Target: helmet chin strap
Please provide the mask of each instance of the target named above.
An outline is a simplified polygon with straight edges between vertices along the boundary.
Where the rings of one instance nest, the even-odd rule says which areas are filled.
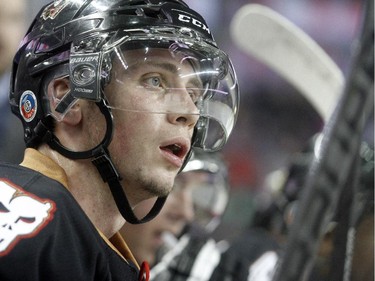
[[[158,197],[152,208],[146,216],[140,219],[136,217],[123,189],[121,183],[121,177],[117,171],[112,161],[107,148],[112,140],[113,130],[113,118],[110,110],[103,99],[102,101],[96,103],[102,113],[105,117],[107,126],[106,133],[101,143],[94,148],[86,151],[72,151],[62,145],[58,139],[51,130],[51,116],[47,117],[39,122],[35,129],[37,136],[47,143],[50,147],[66,157],[73,159],[84,159],[93,158],[92,162],[96,167],[104,182],[107,182],[118,209],[125,220],[132,224],[140,224],[152,220],[161,210],[168,196]]]
[[[118,209],[126,221],[132,224],[139,224],[144,223],[151,220],[159,213],[163,206],[168,196],[158,197],[152,208],[146,216],[140,219],[136,217],[131,207],[120,182],[121,178],[113,164],[107,151],[103,149],[102,153],[99,155],[92,161],[98,170],[104,182],[107,182],[110,188],[113,197],[116,203]]]

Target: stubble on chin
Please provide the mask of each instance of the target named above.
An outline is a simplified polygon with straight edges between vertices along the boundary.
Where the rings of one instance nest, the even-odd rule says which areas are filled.
[[[162,184],[151,180],[147,182],[143,182],[143,186],[145,191],[154,197],[164,197],[168,195],[172,189],[173,186],[169,184]]]
[[[127,177],[128,181],[128,186],[132,186],[132,188],[128,188],[128,193],[133,195],[137,202],[144,200],[156,197],[164,197],[168,195],[172,190],[176,174],[172,179],[172,175],[167,175],[164,177],[161,175],[153,174],[146,170],[139,167],[134,174],[133,172],[133,177]]]

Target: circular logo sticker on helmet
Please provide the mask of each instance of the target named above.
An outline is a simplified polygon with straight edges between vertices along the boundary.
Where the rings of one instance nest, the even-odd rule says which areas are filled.
[[[36,114],[37,110],[37,100],[35,94],[31,91],[27,90],[21,95],[20,102],[20,113],[23,118],[26,122],[31,122],[34,118]]]

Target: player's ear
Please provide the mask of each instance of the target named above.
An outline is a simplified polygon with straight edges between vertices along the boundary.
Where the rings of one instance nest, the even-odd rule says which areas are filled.
[[[65,95],[69,93],[70,89],[70,83],[68,78],[58,78],[51,81],[48,86],[48,95],[50,103],[50,108],[53,113],[57,105],[65,96]],[[70,108],[61,121],[65,123],[73,126],[78,124],[82,119],[82,113],[81,108],[79,103],[77,102]]]

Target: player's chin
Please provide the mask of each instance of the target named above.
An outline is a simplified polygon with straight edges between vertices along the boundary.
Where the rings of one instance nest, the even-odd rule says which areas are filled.
[[[172,191],[174,182],[174,177],[173,180],[166,182],[165,183],[161,188],[160,196],[165,196],[170,195],[168,194]]]
[[[170,193],[173,188],[174,180],[176,175],[172,173],[164,173],[157,175],[157,176],[155,180],[153,180],[153,185],[150,186],[151,189],[149,190],[152,194],[153,196],[162,197],[166,196]]]
[[[170,189],[167,189],[163,187],[164,188],[158,188],[153,195],[159,197],[164,197],[169,195],[170,191]]]
[[[167,169],[163,170],[163,168],[157,176],[159,177],[159,182],[163,185],[165,190],[171,191],[172,188],[174,184],[176,176],[178,175],[179,170],[177,169]]]

